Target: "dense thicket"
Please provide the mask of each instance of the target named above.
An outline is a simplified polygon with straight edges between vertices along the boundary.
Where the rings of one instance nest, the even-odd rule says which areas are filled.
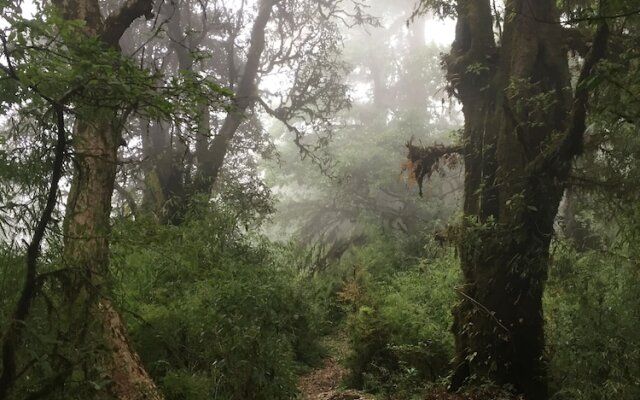
[[[298,377],[313,368],[323,368],[323,356],[341,362],[347,369],[343,385],[382,399],[637,399],[640,380],[638,203],[640,90],[639,11],[632,0],[542,1],[353,1],[272,0],[240,1],[55,1],[50,5],[0,0],[0,335],[0,399],[291,399],[320,394],[298,393]],[[452,48],[431,42],[452,21],[434,26],[433,16],[456,19]]]

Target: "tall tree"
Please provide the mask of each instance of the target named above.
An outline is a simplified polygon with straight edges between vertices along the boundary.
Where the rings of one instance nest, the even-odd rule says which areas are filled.
[[[97,319],[97,331],[103,334],[102,339],[110,349],[102,360],[112,382],[109,390],[117,399],[158,399],[162,397],[127,339],[125,327],[122,320],[108,299],[101,296],[100,289],[108,275],[111,198],[115,180],[118,149],[122,142],[122,131],[129,110],[118,108],[101,108],[97,107],[76,120],[73,135],[73,148],[76,166],[67,202],[64,226],[64,246],[63,259],[71,271],[68,283],[64,289],[70,312],[69,318],[81,324],[86,324],[85,318]],[[152,18],[152,0],[128,0],[115,12],[103,19],[98,0],[65,1],[58,0],[53,3],[62,9],[64,19],[85,21],[84,30],[87,36],[96,38],[108,48],[119,48],[119,40],[131,23],[139,17]]]
[[[233,5],[217,0],[204,3],[185,0],[162,6],[160,15],[167,39],[142,42],[140,37],[127,41],[126,48],[137,57],[142,56],[141,63],[161,69],[166,73],[199,75],[235,91],[234,104],[223,113],[208,114],[206,107],[199,108],[199,122],[195,134],[184,132],[180,124],[172,124],[167,121],[144,121],[141,125],[145,174],[143,209],[151,210],[161,222],[179,223],[191,199],[196,195],[209,195],[213,189],[220,191],[231,182],[238,166],[246,171],[255,159],[255,154],[267,154],[271,148],[262,122],[265,112],[284,122],[293,133],[305,155],[316,156],[309,149],[313,144],[302,136],[321,136],[331,129],[332,114],[348,106],[347,87],[342,81],[347,67],[341,60],[341,34],[339,23],[366,23],[367,15],[349,9],[348,4],[338,1],[327,2],[278,0],[244,1]],[[353,7],[359,11],[359,2],[353,1]],[[141,47],[146,51],[134,53]],[[217,179],[221,176],[231,179]]]
[[[16,90],[16,94],[2,97],[3,111],[28,122],[30,117],[41,130],[39,138],[57,131],[53,171],[42,214],[28,249],[26,280],[10,326],[3,332],[3,360],[0,378],[0,399],[8,396],[18,379],[30,381],[29,398],[43,397],[57,390],[65,396],[74,396],[70,386],[80,386],[81,396],[104,396],[121,399],[158,399],[162,397],[130,345],[122,319],[111,302],[108,289],[109,273],[109,247],[111,200],[118,162],[118,149],[123,143],[123,131],[128,115],[139,110],[166,117],[187,101],[186,109],[192,109],[192,97],[209,97],[213,103],[217,92],[198,91],[199,96],[193,96],[182,89],[185,83],[211,89],[208,84],[191,80],[157,85],[163,79],[139,68],[120,53],[119,42],[125,30],[140,17],[151,18],[153,2],[149,0],[127,0],[103,19],[98,0],[53,1],[55,7],[40,8],[32,19],[23,18],[20,6],[1,6],[8,25],[0,32],[3,60],[1,81]],[[40,355],[34,360],[26,360],[20,344],[30,342],[24,335],[30,308],[38,296],[47,299],[48,308],[57,313],[51,335],[55,336],[46,358]],[[69,153],[74,169],[66,202],[61,254],[51,251],[61,258],[47,267],[63,266],[47,273],[38,272],[41,242],[48,237],[47,231],[57,225],[53,217],[59,190],[58,186]],[[173,103],[168,100],[170,96],[180,99]]]
[[[490,0],[458,0],[454,5],[457,18],[456,37],[449,54],[444,57],[444,64],[452,92],[462,104],[465,121],[461,148],[410,148],[410,155],[418,179],[426,177],[444,154],[458,152],[464,156],[465,173],[464,220],[457,234],[464,283],[460,290],[460,301],[454,311],[454,333],[456,341],[456,369],[451,382],[452,389],[457,389],[473,377],[511,386],[530,400],[547,399],[547,388],[542,297],[547,271],[554,219],[570,173],[573,158],[581,153],[590,93],[588,84],[596,65],[605,55],[609,33],[608,21],[596,15],[597,31],[577,47],[574,32],[561,24],[561,13],[554,0],[509,0],[505,2],[504,15],[496,15]],[[583,51],[582,68],[576,86],[572,89],[568,52],[572,49]],[[445,13],[451,10],[451,2],[423,1],[423,7]],[[504,25],[500,36],[493,28],[502,21]]]

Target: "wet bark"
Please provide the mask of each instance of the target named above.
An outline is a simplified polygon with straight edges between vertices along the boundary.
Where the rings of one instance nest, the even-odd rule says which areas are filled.
[[[553,233],[553,224],[567,179],[573,157],[580,153],[588,93],[572,93],[566,49],[559,45],[562,41],[558,12],[553,0],[508,0],[503,37],[499,46],[494,39],[492,14],[489,0],[459,0],[457,7],[458,21],[452,50],[444,60],[452,90],[462,103],[465,122],[462,153],[465,165],[464,221],[459,234],[459,251],[464,282],[459,290],[460,300],[454,311],[454,331],[456,347],[456,368],[450,387],[455,390],[473,379],[489,380],[502,385],[509,385],[528,400],[548,399],[547,387],[542,296],[547,274],[550,241]],[[582,72],[585,77],[602,54],[596,42]]]

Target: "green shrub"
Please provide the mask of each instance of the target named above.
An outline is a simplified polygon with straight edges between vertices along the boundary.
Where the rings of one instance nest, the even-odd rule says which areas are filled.
[[[609,399],[630,400],[640,398],[640,335],[637,330],[640,325],[640,289],[637,265],[623,257],[616,256],[612,253],[596,252],[581,253],[563,246],[556,252],[550,272],[550,278],[545,297],[548,351],[550,360],[552,398],[560,400],[604,400]]]
[[[458,283],[457,264],[452,254],[447,254],[435,260],[425,260],[404,271],[373,283],[371,277],[361,279],[356,283],[366,295],[351,300],[357,308],[348,320],[348,330],[352,343],[353,353],[347,362],[351,370],[350,385],[374,392],[391,393],[398,398],[409,395],[425,385],[447,374],[453,354],[453,339],[449,331],[451,323],[451,308],[455,300],[454,286]]]
[[[318,354],[318,325],[321,319],[316,308],[310,303],[304,282],[295,272],[278,262],[280,249],[258,237],[238,232],[234,219],[222,211],[202,214],[179,227],[163,226],[142,222],[124,223],[118,228],[113,253],[120,266],[116,286],[124,305],[140,318],[129,318],[130,332],[137,350],[169,400],[188,399],[290,399],[296,395],[296,373],[300,361],[312,361],[308,355]]]

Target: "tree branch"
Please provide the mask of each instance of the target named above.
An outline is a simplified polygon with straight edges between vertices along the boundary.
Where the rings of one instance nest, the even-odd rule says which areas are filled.
[[[583,149],[583,136],[586,129],[586,119],[590,88],[587,87],[586,81],[591,77],[596,66],[606,55],[609,36],[610,31],[607,22],[603,20],[600,24],[593,40],[593,44],[586,58],[580,74],[574,98],[574,102],[570,119],[570,124],[566,139],[564,140],[560,149],[561,155],[567,158],[571,158],[582,153]]]
[[[153,0],[127,0],[121,8],[108,16],[105,22],[103,30],[99,38],[109,46],[116,47],[121,37],[129,26],[137,19],[143,15],[148,20],[153,18]]]

